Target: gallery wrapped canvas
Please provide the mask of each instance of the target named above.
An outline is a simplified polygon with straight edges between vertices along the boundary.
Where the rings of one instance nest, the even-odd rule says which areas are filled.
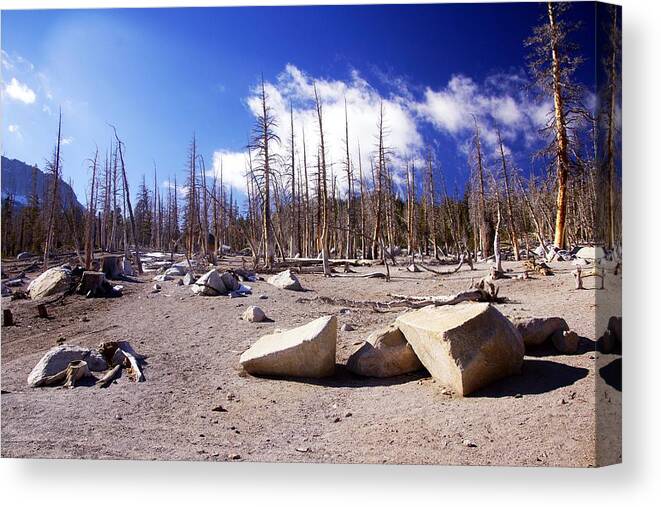
[[[2,457],[38,458],[595,467],[621,462],[622,336],[622,192],[621,7],[596,2],[50,10],[2,11]]]

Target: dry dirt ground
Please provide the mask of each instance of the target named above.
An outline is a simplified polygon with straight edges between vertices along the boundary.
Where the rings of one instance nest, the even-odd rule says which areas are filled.
[[[299,275],[307,293],[284,291],[260,281],[252,283],[253,295],[241,298],[195,296],[188,287],[165,281],[161,293],[150,294],[153,283],[125,283],[125,296],[114,299],[88,299],[75,295],[49,307],[50,320],[39,319],[31,301],[2,299],[2,308],[12,308],[17,326],[2,328],[1,403],[2,426],[1,457],[181,460],[237,460],[285,462],[466,464],[475,465],[594,466],[621,460],[621,444],[618,423],[622,386],[616,375],[622,358],[595,352],[594,339],[602,333],[619,300],[622,277],[607,273],[605,291],[573,290],[572,263],[552,263],[557,275],[532,279],[499,281],[500,291],[509,301],[497,306],[507,316],[562,316],[583,338],[578,355],[558,355],[548,348],[526,356],[522,375],[505,379],[462,399],[446,395],[425,372],[388,379],[368,379],[355,376],[342,367],[353,349],[376,327],[392,322],[400,312],[377,313],[367,308],[351,308],[321,303],[316,296],[387,300],[389,292],[413,295],[449,295],[469,287],[471,279],[487,275],[489,264],[441,277],[392,268],[392,282],[375,279],[324,278],[316,273]],[[276,328],[286,329],[326,314],[337,314],[339,324],[352,323],[356,331],[339,333],[336,376],[321,380],[255,378],[239,371],[239,355],[260,337]],[[62,337],[70,344],[93,346],[108,340],[127,340],[146,358],[144,383],[132,383],[124,376],[107,389],[80,387],[70,390],[59,388],[28,388],[26,378],[38,359]],[[238,318],[249,304],[260,305],[274,322],[248,323]],[[507,262],[504,267],[520,274],[523,263]],[[595,324],[596,294],[600,305]],[[361,273],[376,268],[355,268]],[[220,405],[226,412],[211,411]]]

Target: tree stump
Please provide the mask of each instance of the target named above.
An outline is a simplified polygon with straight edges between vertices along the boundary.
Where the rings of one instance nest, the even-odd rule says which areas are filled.
[[[74,388],[78,382],[82,379],[91,375],[86,361],[79,360],[77,361],[72,361],[68,366],[66,370],[65,382],[64,387],[69,388]]]
[[[14,324],[13,315],[10,309],[4,309],[3,312],[3,316],[2,325],[6,327],[9,326],[13,326]]]
[[[83,294],[89,294],[92,296],[101,295],[105,295],[108,288],[108,283],[104,272],[86,271],[82,274],[80,285],[78,287],[78,293]]]
[[[117,279],[121,279],[123,272],[123,255],[107,255],[101,258],[101,270],[109,280]]]
[[[38,305],[37,306],[38,316],[41,318],[48,318],[49,316],[45,304],[40,304]]]

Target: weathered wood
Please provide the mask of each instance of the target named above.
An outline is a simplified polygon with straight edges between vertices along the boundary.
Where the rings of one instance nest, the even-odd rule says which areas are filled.
[[[13,315],[10,309],[3,309],[3,317],[2,324],[4,327],[13,326],[14,324]]]
[[[120,372],[122,368],[122,365],[118,364],[115,366],[96,382],[96,385],[101,388],[105,388],[109,386],[113,382]]]

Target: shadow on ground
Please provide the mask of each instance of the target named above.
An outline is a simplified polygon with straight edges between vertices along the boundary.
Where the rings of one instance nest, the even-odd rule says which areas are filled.
[[[622,358],[620,357],[610,362],[610,363],[599,369],[599,374],[606,383],[615,389],[621,392],[622,390]]]
[[[470,395],[472,397],[491,397],[495,398],[513,396],[518,394],[523,395],[540,394],[571,385],[588,375],[588,369],[566,365],[548,360],[525,359],[521,375],[512,376],[494,383],[489,386]]]
[[[557,356],[564,355],[555,348],[550,338],[545,341],[545,342],[538,346],[530,347],[526,347],[526,356],[538,357]],[[596,347],[597,345],[595,341],[585,337],[579,337],[578,349],[576,353],[579,355],[587,353],[592,353],[596,352]]]
[[[394,377],[384,378],[365,377],[353,374],[342,364],[336,364],[335,374],[331,377],[319,378],[285,377],[261,376],[259,378],[282,381],[284,380],[333,388],[358,388],[378,386],[386,386],[402,384],[419,380],[424,378],[428,378],[431,375],[424,369],[417,372]]]

